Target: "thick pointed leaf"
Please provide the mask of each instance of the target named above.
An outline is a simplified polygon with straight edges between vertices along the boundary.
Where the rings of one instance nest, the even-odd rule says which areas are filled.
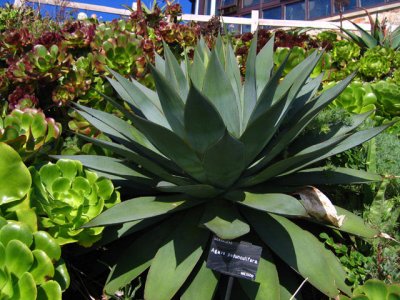
[[[279,176],[276,181],[277,184],[289,185],[289,186],[293,185],[297,186],[308,185],[316,185],[351,184],[355,184],[377,182],[382,180],[382,177],[380,175],[367,172],[362,170],[358,170],[346,168],[339,168],[324,167],[320,168],[314,168],[310,169],[302,170],[296,173],[284,176]]]
[[[183,121],[184,109],[184,103],[181,97],[173,86],[171,86],[166,77],[163,76],[155,67],[150,64],[151,73],[153,76],[156,86],[157,91],[164,114],[170,125],[172,130],[181,137],[185,136],[184,135]],[[168,68],[167,66],[166,73]]]
[[[200,269],[197,273],[195,277],[183,294],[181,298],[183,300],[204,300],[213,299],[214,294],[217,286],[219,277],[220,277],[219,273],[214,272],[210,269],[206,267],[206,261],[203,261]]]
[[[222,118],[229,132],[235,136],[239,136],[240,131],[239,114],[239,109],[235,100],[235,94],[232,88],[232,86],[218,58],[217,54],[213,50],[207,68],[202,90],[202,92],[215,106]]]
[[[245,167],[244,160],[244,147],[242,143],[234,138],[227,132],[225,132],[224,136],[214,145],[208,149],[205,153],[203,161],[204,168],[208,182],[215,186],[225,188],[231,186],[239,177]]]
[[[259,300],[281,300],[280,295],[279,281],[277,269],[274,262],[271,254],[267,248],[264,248],[262,252],[262,256],[259,261],[258,271],[257,272],[255,282],[251,281],[242,279],[239,280],[241,286],[250,299]]]
[[[355,74],[352,74],[334,87],[323,93],[314,101],[308,103],[297,113],[295,117],[292,117],[287,127],[282,130],[282,131],[263,152],[265,156],[254,166],[249,171],[250,175],[262,169],[280,153],[286,148],[288,144],[292,142],[304,129],[318,114],[323,109],[341,93],[353,78]]]
[[[295,198],[291,196],[284,194],[277,193],[257,194],[246,192],[244,193],[231,194],[231,196],[226,196],[228,200],[234,201],[242,205],[256,209],[261,211],[274,213],[288,216],[307,217],[308,215],[302,204]]]
[[[280,101],[275,103],[272,107],[260,115],[249,124],[243,134],[240,138],[240,140],[245,146],[245,161],[246,165],[250,164],[267,144],[268,144],[278,129],[289,109],[291,104],[288,98],[284,96]]]
[[[361,39],[367,48],[373,48],[377,46],[378,45],[378,41],[369,33],[356,23],[352,22],[351,22],[358,30],[361,36]]]
[[[309,165],[322,160],[326,158],[340,153],[357,146],[371,139],[392,125],[394,123],[389,123],[384,125],[361,131],[355,133],[350,135],[345,139],[333,147],[330,151],[309,161],[306,163],[293,169],[293,171],[297,171],[298,169],[303,168]],[[307,150],[304,150],[299,153],[303,152],[307,152]],[[336,137],[332,139],[333,141]]]
[[[288,170],[292,171],[298,168],[308,165],[310,161],[315,158],[319,158],[331,152],[333,148],[346,138],[344,137],[337,137],[322,143],[314,145],[304,150],[296,155],[279,161],[273,164],[262,171],[256,175],[245,178],[240,182],[240,187],[250,186],[264,182],[277,176],[283,174]]]
[[[95,171],[99,171],[105,174],[107,173],[111,175],[113,174],[123,178],[126,178],[132,181],[146,185],[152,186],[156,185],[157,181],[142,174],[136,171],[132,168],[127,165],[127,162],[122,160],[104,156],[90,155],[64,155],[60,156],[53,156],[54,158],[63,159],[79,160],[84,166],[89,168]]]
[[[84,227],[92,227],[109,225],[123,223],[152,217],[188,208],[200,204],[200,201],[192,200],[188,200],[179,194],[178,196],[141,197],[124,201],[116,205],[105,211],[100,215],[84,225]]]
[[[155,66],[160,72],[162,74],[165,76],[166,72],[165,71],[165,64],[166,64],[164,59],[155,51],[154,53],[155,57]]]
[[[206,246],[209,234],[206,230],[197,227],[201,214],[201,210],[190,210],[183,218],[179,227],[176,228],[169,239],[158,251],[152,263],[147,277],[144,295],[145,299],[159,300],[171,299],[184,283],[201,257]]]
[[[162,153],[173,161],[187,173],[199,181],[204,182],[205,180],[205,174],[200,160],[192,149],[178,136],[173,132],[158,125],[136,116],[132,115],[132,119],[135,121],[135,125],[139,130],[145,134],[149,141],[159,149],[161,153]]]
[[[193,62],[190,66],[190,77],[192,81],[193,84],[197,89],[202,90],[205,75],[206,71],[206,66],[203,60],[202,61],[201,55],[199,51],[195,51],[194,55]]]
[[[112,269],[105,286],[106,292],[112,295],[121,288],[125,286],[142,273],[149,267],[154,257],[158,250],[164,243],[164,242],[181,220],[181,216],[174,216],[144,234],[137,239],[125,249]]]
[[[202,154],[212,145],[219,141],[224,134],[226,129],[225,125],[220,115],[214,106],[192,85],[190,88],[189,94],[185,108],[184,119],[186,134],[187,139],[194,149],[201,154]]]
[[[337,275],[333,274],[329,266],[331,263],[336,265],[336,262],[326,255],[326,250],[322,244],[310,233],[302,229],[292,222],[285,218],[280,216],[266,213],[260,213],[253,210],[246,210],[246,216],[251,223],[262,240],[284,261],[292,268],[298,272],[320,291],[332,298],[337,296],[339,292],[338,290]],[[345,278],[341,278],[344,284]]]
[[[247,58],[246,63],[246,70],[244,86],[243,85],[244,92],[243,115],[243,128],[246,128],[251,115],[256,105],[257,99],[257,90],[256,67],[256,62],[257,40],[257,32],[253,38],[249,49]]]
[[[224,44],[222,40],[220,33],[217,38],[215,43],[215,47],[214,48],[220,62],[221,62],[222,66],[225,66],[226,62],[225,49]]]
[[[222,239],[226,239],[229,240],[237,238],[246,234],[251,230],[248,224],[244,222],[243,218],[240,215],[237,210],[232,204],[222,200],[215,200],[207,204],[203,217],[200,222],[203,225]]]
[[[180,98],[185,102],[189,91],[189,84],[177,60],[166,43],[163,43],[164,48],[165,62],[165,74],[163,74],[174,88],[177,91],[179,91]]]
[[[158,150],[136,127],[131,127],[135,129],[132,134],[134,141],[130,140],[127,142],[119,139],[112,135],[108,134],[108,136],[117,141],[123,145],[133,150],[139,154],[150,159],[176,174],[182,171],[173,162],[168,159],[162,154]],[[103,97],[124,114],[127,119],[132,122],[135,123],[138,117],[125,109],[124,107],[111,98],[104,94]],[[101,118],[97,119],[101,121]],[[94,118],[96,115],[94,113]]]
[[[164,192],[171,193],[180,193],[188,195],[193,197],[200,198],[212,198],[222,193],[224,191],[217,189],[210,185],[203,184],[183,185],[175,185],[171,184],[168,182],[161,182],[157,185],[157,189]]]
[[[257,100],[256,106],[252,112],[249,122],[250,124],[269,111],[274,102],[276,92],[285,67],[290,54],[289,53],[281,65],[277,70],[272,76],[272,77],[264,87],[260,95]],[[284,93],[281,98],[276,100],[275,102],[284,100],[283,99],[285,95]]]
[[[242,89],[241,76],[239,66],[237,62],[236,56],[233,49],[231,44],[229,43],[226,48],[226,59],[225,70],[228,77],[231,83],[235,96],[235,100],[237,104],[239,111],[239,115],[240,125],[242,125],[243,109],[242,100],[242,95],[241,93]],[[242,126],[240,126],[240,132],[244,131],[243,130]]]
[[[110,83],[121,97],[121,98],[127,102],[131,105],[138,108],[144,115],[147,119],[166,128],[170,128],[166,119],[160,107],[154,102],[159,100],[154,98],[154,96],[149,93],[146,94],[145,90],[141,90],[137,85],[131,82],[116,72],[109,69],[110,73],[117,79],[115,80],[108,78],[108,80]]]
[[[317,51],[315,51],[305,59],[294,68],[285,77],[279,85],[275,94],[275,101],[281,98],[285,94],[286,94],[288,90],[290,91],[289,95],[289,99],[294,98],[303,86],[306,81],[310,75],[315,66],[318,62],[322,54],[318,55]]]
[[[379,231],[368,224],[360,217],[340,207],[336,206],[335,207],[337,211],[338,215],[345,215],[344,221],[342,226],[338,228],[336,227],[331,227],[336,229],[366,238],[371,238],[376,237],[379,233]]]
[[[260,51],[256,58],[256,68],[257,90],[257,98],[259,97],[264,88],[266,84],[269,80],[274,66],[273,55],[273,49],[275,36],[273,34],[265,46]]]
[[[191,182],[186,179],[179,177],[175,176],[165,169],[160,165],[145,157],[141,156],[122,145],[104,140],[96,139],[83,135],[77,134],[78,136],[87,141],[104,148],[109,150],[116,154],[120,155],[126,158],[127,160],[132,162],[139,166],[140,165],[145,171],[149,172],[162,179],[178,185],[182,184],[190,184]]]

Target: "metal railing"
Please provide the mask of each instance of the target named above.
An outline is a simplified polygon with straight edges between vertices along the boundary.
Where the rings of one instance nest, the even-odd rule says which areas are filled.
[[[252,33],[260,26],[277,27],[294,27],[301,28],[324,29],[331,29],[335,30],[339,29],[339,22],[330,22],[317,20],[313,21],[287,20],[281,20],[263,19],[259,18],[259,10],[252,10],[250,18],[236,17],[220,16],[221,20],[224,24],[245,25],[250,26]],[[89,4],[77,2],[63,1],[62,3],[63,7],[85,10],[108,13],[125,16],[130,15],[130,11],[126,9],[120,9],[106,6]],[[208,15],[203,15],[183,14],[181,18],[184,21],[208,22],[212,16]],[[15,0],[13,5],[20,6],[26,2],[59,6],[61,1],[57,0],[28,0],[24,1],[20,0]],[[349,30],[357,30],[349,21],[343,21],[342,27]],[[358,24],[365,29],[369,30],[370,26],[366,24]]]

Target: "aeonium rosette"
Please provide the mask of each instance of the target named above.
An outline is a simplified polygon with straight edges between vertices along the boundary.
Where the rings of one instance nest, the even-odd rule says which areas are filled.
[[[86,223],[108,208],[120,201],[119,194],[109,179],[100,177],[95,173],[83,168],[81,163],[77,161],[62,159],[55,164],[49,163],[43,166],[38,171],[33,167],[30,168],[33,182],[30,197],[32,205],[36,207],[39,220],[40,226],[48,231],[57,241],[60,245],[77,242],[81,245],[88,247],[101,238],[103,227],[87,228],[80,228]]]

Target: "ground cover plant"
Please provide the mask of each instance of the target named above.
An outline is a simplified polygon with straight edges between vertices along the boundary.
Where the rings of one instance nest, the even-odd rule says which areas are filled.
[[[260,29],[257,34],[230,34],[217,17],[205,25],[179,23],[180,5],[167,5],[163,10],[155,6],[136,11],[128,18],[103,23],[93,20],[55,22],[26,7],[18,9],[8,6],[0,11],[0,208],[1,226],[18,228],[18,238],[10,244],[0,239],[4,249],[19,249],[26,269],[16,269],[10,255],[0,266],[0,274],[7,284],[0,287],[0,298],[28,294],[33,299],[62,298],[159,299],[223,299],[227,278],[205,267],[210,237],[214,235],[227,239],[244,240],[263,246],[264,250],[256,282],[240,280],[234,283],[234,294],[239,299],[289,299],[304,282],[294,299],[328,299],[339,294],[343,298],[367,299],[375,289],[386,292],[385,297],[397,297],[396,282],[400,281],[398,231],[400,210],[399,193],[399,125],[390,126],[398,119],[399,51],[385,42],[368,48],[348,40],[341,40],[337,33],[324,31],[314,37],[296,29],[289,31]],[[41,236],[31,243],[23,237]],[[328,213],[318,214],[317,209],[324,209]]]

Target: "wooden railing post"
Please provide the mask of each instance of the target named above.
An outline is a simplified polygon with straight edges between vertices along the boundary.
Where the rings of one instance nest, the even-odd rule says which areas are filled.
[[[253,33],[257,30],[259,22],[259,11],[257,10],[252,10],[251,13],[251,32],[253,32]]]
[[[22,2],[21,0],[15,0],[13,6],[16,7],[21,7],[23,3]]]

